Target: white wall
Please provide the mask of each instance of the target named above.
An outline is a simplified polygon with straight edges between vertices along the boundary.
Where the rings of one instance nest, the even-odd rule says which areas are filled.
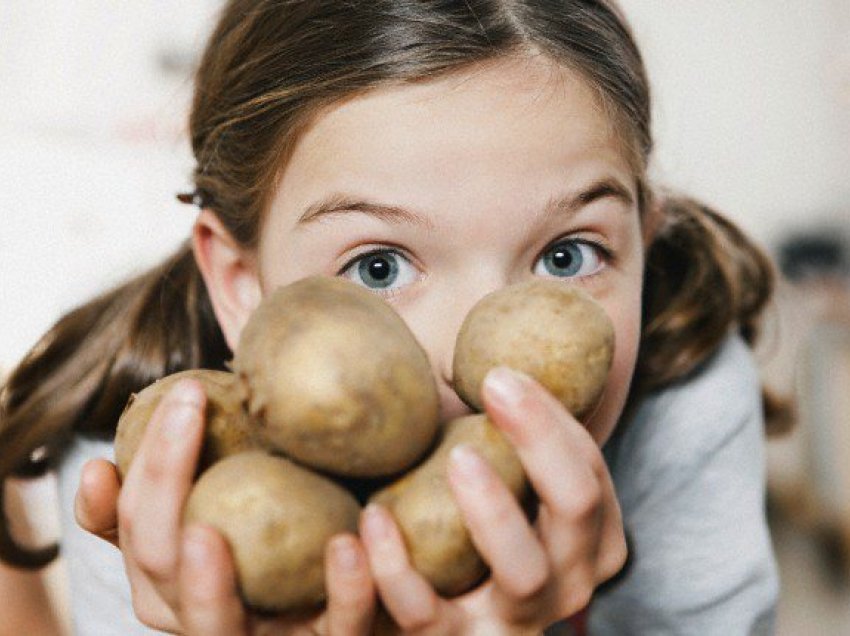
[[[191,161],[183,133],[189,87],[184,75],[163,73],[157,61],[163,53],[186,55],[199,48],[219,0],[140,0],[120,3],[109,0],[1,0],[0,17],[0,367],[12,365],[59,314],[101,288],[155,262],[187,234],[193,211],[174,202],[174,193],[187,187]],[[839,0],[621,0],[643,45],[656,93],[658,150],[655,171],[660,181],[682,187],[725,210],[765,243],[782,234],[790,222],[798,225],[823,216],[850,226],[850,1]]]
[[[0,368],[12,366],[56,318],[88,296],[160,260],[187,235],[193,219],[192,210],[175,202],[175,193],[189,188],[192,162],[185,136],[185,117],[191,87],[185,73],[162,71],[161,56],[192,56],[203,44],[217,0],[120,2],[105,0],[3,0],[0,4],[0,328]]]
[[[676,0],[670,1],[620,0],[642,44],[656,96],[656,179],[700,196],[735,218],[758,239],[771,243],[791,227],[804,227],[822,219],[850,230],[850,3],[846,0]]]

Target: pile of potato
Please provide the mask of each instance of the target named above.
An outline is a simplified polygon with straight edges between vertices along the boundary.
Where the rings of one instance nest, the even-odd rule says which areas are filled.
[[[375,500],[388,508],[400,527],[414,566],[445,596],[457,595],[471,588],[486,575],[486,567],[475,550],[445,477],[449,450],[459,444],[468,444],[486,459],[521,502],[529,495],[521,463],[501,433],[481,414],[440,423],[438,394],[428,357],[398,314],[379,296],[340,278],[312,277],[279,289],[265,299],[244,328],[230,372],[198,370],[169,375],[131,398],[119,422],[114,448],[120,474],[125,475],[151,414],[161,398],[180,378],[192,377],[202,382],[208,395],[206,434],[199,473],[185,509],[185,522],[201,522],[217,528],[231,544],[243,597],[249,606],[271,612],[305,611],[324,602],[324,548],[330,537],[341,532],[355,532],[362,503]],[[480,392],[487,370],[502,364],[532,375],[579,418],[588,415],[602,393],[613,354],[613,329],[604,311],[583,292],[557,281],[537,280],[499,290],[481,300],[471,311],[458,334],[454,362],[455,390],[479,414],[483,409]]]

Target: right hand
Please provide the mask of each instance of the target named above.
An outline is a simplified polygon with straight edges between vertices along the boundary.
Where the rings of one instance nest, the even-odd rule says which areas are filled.
[[[212,636],[262,634],[322,634],[350,636],[370,633],[376,605],[375,590],[363,545],[354,535],[339,535],[328,543],[326,564],[327,606],[321,614],[296,620],[258,618],[245,608],[238,594],[233,559],[225,539],[213,528],[198,525],[183,527],[182,513],[195,473],[203,438],[205,396],[200,383],[190,380],[180,382],[168,393],[154,413],[123,484],[114,465],[103,459],[92,460],[84,467],[75,504],[77,521],[82,528],[120,547],[131,587],[134,613],[148,627],[177,634]]]

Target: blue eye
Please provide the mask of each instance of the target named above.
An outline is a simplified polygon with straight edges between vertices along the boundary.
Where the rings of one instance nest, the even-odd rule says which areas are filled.
[[[358,284],[376,291],[387,291],[395,289],[414,281],[416,277],[416,271],[409,261],[400,254],[389,250],[377,250],[363,255],[350,262],[342,271],[341,275]]]
[[[587,276],[597,273],[604,265],[603,252],[602,248],[590,242],[573,239],[564,239],[548,247],[535,264],[534,273],[538,275],[564,278],[581,277]]]

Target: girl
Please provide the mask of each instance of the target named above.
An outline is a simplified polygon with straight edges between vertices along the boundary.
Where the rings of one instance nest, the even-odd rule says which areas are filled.
[[[68,314],[40,341],[7,381],[2,398],[2,475],[33,472],[45,462],[31,454],[42,447],[58,470],[67,534],[63,539],[80,633],[135,633],[132,612],[149,628],[187,634],[304,633],[369,634],[379,601],[402,631],[414,633],[536,633],[586,608],[589,633],[768,633],[778,588],[762,506],[762,425],[757,375],[743,341],[753,342],[758,314],[770,295],[770,268],[756,249],[727,221],[694,202],[654,191],[646,175],[652,145],[649,90],[639,52],[619,10],[607,0],[290,0],[232,0],[226,4],[200,64],[191,119],[196,191],[186,198],[200,207],[191,242],[158,268]],[[328,605],[322,615],[287,621],[249,616],[238,599],[228,547],[218,534],[205,527],[180,528],[180,515],[199,451],[204,395],[191,381],[178,386],[155,414],[139,455],[121,488],[112,464],[100,458],[85,464],[76,501],[76,519],[91,533],[119,545],[122,552],[71,526],[77,477],[87,459],[109,453],[114,424],[130,392],[180,368],[224,367],[253,308],[273,288],[312,274],[343,276],[388,298],[429,352],[445,419],[469,412],[452,389],[451,363],[455,334],[472,304],[491,290],[536,275],[585,287],[615,322],[616,356],[602,404],[580,424],[530,379],[499,368],[485,382],[486,411],[516,447],[541,502],[540,518],[531,526],[484,462],[466,448],[453,453],[449,478],[476,544],[491,567],[490,579],[457,599],[442,599],[410,568],[397,528],[379,506],[364,511],[359,536],[339,536],[327,548]],[[2,555],[8,563],[38,568],[56,555],[52,548],[35,551],[14,543],[6,526]],[[629,535],[631,562],[623,569]]]

